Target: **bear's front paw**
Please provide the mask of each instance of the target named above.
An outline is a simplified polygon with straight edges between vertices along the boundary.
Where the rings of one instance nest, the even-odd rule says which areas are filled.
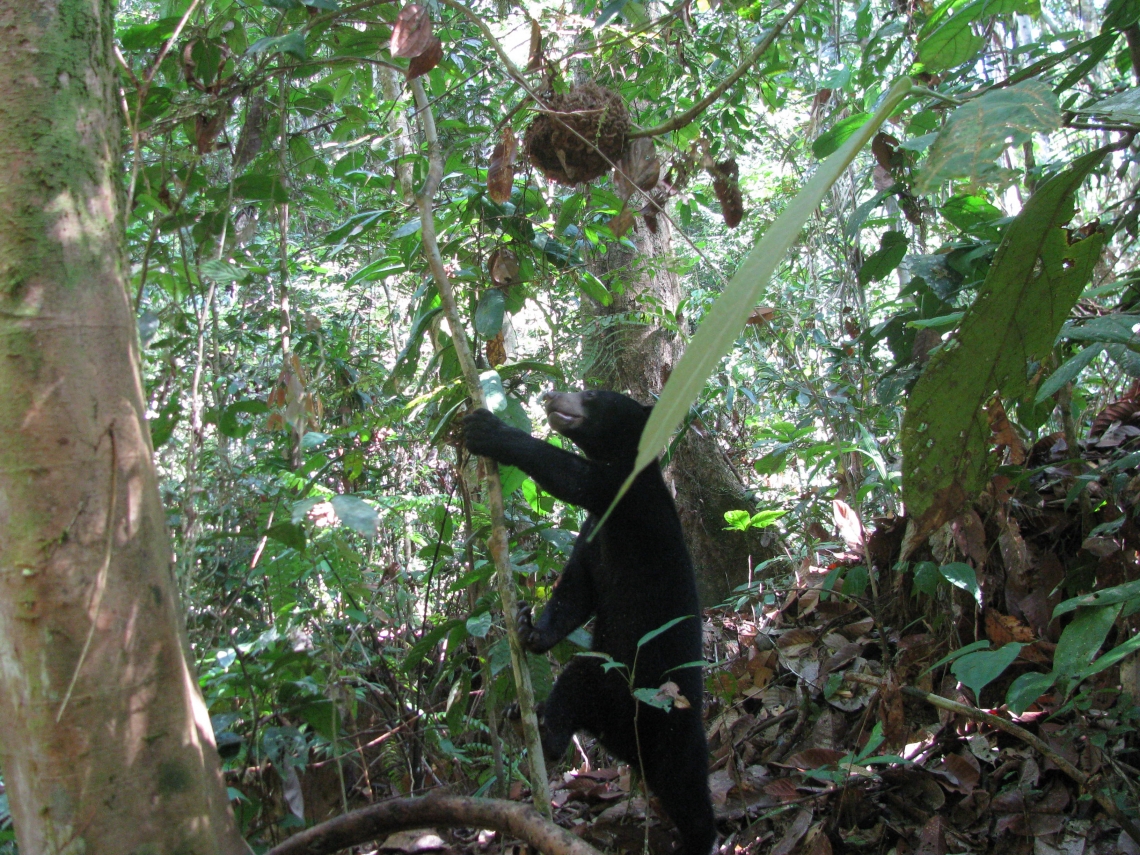
[[[543,652],[537,648],[537,632],[533,625],[531,604],[523,603],[518,608],[516,625],[521,645],[529,652]]]
[[[470,453],[482,456],[491,456],[495,447],[495,440],[505,426],[499,418],[489,411],[483,408],[478,408],[466,416],[463,423],[463,436],[465,445]]]

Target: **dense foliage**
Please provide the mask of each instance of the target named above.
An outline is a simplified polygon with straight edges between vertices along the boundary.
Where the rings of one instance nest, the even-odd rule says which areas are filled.
[[[1140,126],[1140,3],[1114,0],[1103,9],[1031,0],[801,4],[792,10],[740,2],[431,3],[413,49],[390,49],[399,6],[381,0],[125,0],[119,14],[127,239],[155,446],[192,641],[243,830],[260,844],[361,801],[447,783],[468,792],[498,792],[527,774],[518,749],[499,746],[499,715],[516,691],[485,545],[489,514],[453,429],[469,398],[427,261],[414,196],[427,174],[422,128],[430,110],[443,147],[444,177],[434,210],[441,251],[482,370],[497,369],[500,410],[517,425],[543,431],[537,393],[590,379],[615,325],[647,326],[683,343],[693,334],[741,261],[827,156],[866,123],[895,78],[910,74],[917,86],[830,191],[771,280],[730,354],[705,383],[684,428],[713,435],[759,508],[728,515],[723,538],[761,526],[775,554],[716,618],[776,628],[789,589],[861,604],[893,644],[914,620],[939,641],[922,665],[958,650],[954,674],[978,695],[1004,672],[1018,712],[1054,687],[1054,710],[1078,692],[1101,645],[1118,656],[1098,670],[1118,683],[1136,645],[1137,570],[1131,420],[1140,409],[1135,236],[1140,213],[1133,135]],[[527,159],[526,130],[537,114],[535,99],[591,80],[621,96],[635,129],[654,129],[687,110],[737,70],[738,78],[690,122],[652,138],[661,177],[637,188],[608,176],[586,185],[549,182]],[[512,561],[523,596],[541,601],[565,559],[581,520],[518,473],[504,472]],[[712,683],[725,709],[756,703],[774,673],[732,671],[732,657],[748,657],[743,631],[721,650]],[[649,288],[621,315],[600,310],[655,268],[679,275],[683,298],[674,305]],[[659,228],[672,230],[672,253],[611,270],[604,265]],[[1062,559],[1045,594],[1007,593],[1010,578],[1038,571],[1048,550]],[[1068,665],[1048,656],[1006,672],[1023,645],[1052,644],[1069,624]],[[528,660],[539,696],[574,646]],[[995,606],[1019,625],[1010,636],[988,626]],[[409,65],[430,101],[417,112],[408,89]],[[1016,522],[1049,513],[1056,539]],[[867,546],[872,519],[881,519],[882,551]],[[1071,599],[1110,589],[1108,605]],[[1083,710],[1106,682],[1083,686]],[[902,542],[904,505],[915,527]]]

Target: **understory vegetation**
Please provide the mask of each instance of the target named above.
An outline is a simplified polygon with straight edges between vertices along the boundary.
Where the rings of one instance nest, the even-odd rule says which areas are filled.
[[[371,0],[123,0],[116,23],[124,133],[125,226],[151,430],[190,638],[240,829],[259,853],[303,827],[384,798],[434,790],[525,799],[532,787],[523,739],[504,714],[518,694],[489,539],[494,511],[482,464],[464,453],[457,426],[473,404],[463,362],[469,346],[487,405],[511,423],[557,442],[542,413],[541,392],[605,385],[650,402],[687,370],[678,360],[757,242],[803,210],[736,328],[722,330],[728,348],[662,445],[706,599],[706,718],[721,839],[729,852],[1140,852],[1121,827],[1140,821],[1140,524],[1140,278],[1137,274],[1140,4],[1011,0],[734,2],[434,2],[421,7]],[[555,817],[600,847],[640,849],[645,806],[634,778],[582,735],[566,765],[550,769]],[[513,469],[501,470],[513,595],[541,610],[584,518]],[[588,645],[588,627],[526,666],[539,701],[564,663]],[[872,138],[813,204],[798,194],[827,159],[863,130]],[[878,129],[868,123],[897,78],[913,81]],[[456,851],[508,846],[475,833],[440,832]],[[451,283],[466,343],[457,346],[438,278]],[[669,836],[655,823],[648,845],[667,853]],[[438,166],[439,190],[416,202]]]

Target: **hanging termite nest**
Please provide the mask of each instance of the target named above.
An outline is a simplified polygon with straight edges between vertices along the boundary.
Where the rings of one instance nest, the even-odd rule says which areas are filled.
[[[622,155],[631,125],[628,110],[619,95],[592,82],[576,86],[564,94],[551,94],[542,98],[538,114],[527,129],[524,140],[528,157],[542,172],[547,179],[569,185],[589,182],[605,174]]]

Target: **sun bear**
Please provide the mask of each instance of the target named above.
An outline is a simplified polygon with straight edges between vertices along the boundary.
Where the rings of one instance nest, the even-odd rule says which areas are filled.
[[[709,790],[707,746],[701,716],[703,687],[700,609],[692,563],[675,506],[656,461],[643,470],[591,542],[588,538],[632,469],[640,436],[652,409],[618,393],[592,390],[573,394],[546,393],[544,404],[551,428],[574,442],[586,455],[581,457],[509,426],[485,409],[476,410],[465,419],[464,434],[468,451],[522,469],[552,496],[589,512],[570,557],[539,620],[533,621],[528,606],[520,610],[517,624],[524,647],[542,654],[594,615],[592,648],[633,670],[633,688],[656,688],[672,680],[687,701],[667,711],[642,703],[637,709],[625,669],[604,670],[601,657],[576,656],[563,670],[543,708],[541,720],[544,754],[553,761],[562,758],[575,731],[584,730],[596,736],[607,750],[636,767],[640,761],[647,784],[682,835],[684,855],[708,855],[717,837]],[[637,649],[640,638],[678,618],[683,619]]]

